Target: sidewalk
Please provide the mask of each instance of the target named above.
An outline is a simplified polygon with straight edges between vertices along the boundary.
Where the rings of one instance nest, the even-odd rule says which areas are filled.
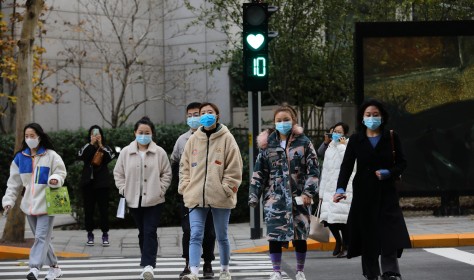
[[[137,229],[114,229],[109,231],[110,241],[110,247],[101,247],[101,234],[99,230],[95,231],[96,246],[85,246],[86,232],[81,230],[61,230],[62,225],[76,223],[71,216],[58,216],[55,220],[55,229],[53,235],[53,245],[59,257],[113,257],[140,256],[137,233]],[[437,217],[427,216],[425,217],[409,217],[405,219],[412,239],[412,247],[446,247],[469,246],[474,245],[474,216],[450,217]],[[233,253],[266,252],[268,243],[265,238],[254,240],[250,240],[250,225],[246,223],[229,225],[229,239]],[[158,256],[180,257],[182,252],[181,242],[182,232],[180,227],[165,227],[158,229],[159,243]],[[28,258],[29,249],[0,246],[0,259],[21,259]],[[308,250],[333,250],[334,241],[322,244],[312,240],[308,240]],[[32,234],[28,226],[26,226],[25,238],[33,238]],[[6,218],[0,218],[0,230],[2,233]]]

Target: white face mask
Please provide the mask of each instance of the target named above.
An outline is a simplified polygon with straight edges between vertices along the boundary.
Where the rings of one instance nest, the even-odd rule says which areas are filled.
[[[37,148],[37,147],[39,144],[39,137],[37,138],[29,138],[25,139],[25,141],[29,148],[32,149]]]

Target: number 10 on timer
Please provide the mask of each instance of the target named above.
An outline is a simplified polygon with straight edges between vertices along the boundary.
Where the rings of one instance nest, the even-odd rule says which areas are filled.
[[[264,57],[255,57],[257,58],[253,58],[252,67],[253,76],[260,77],[265,77],[266,75],[266,66],[267,68],[266,58]]]

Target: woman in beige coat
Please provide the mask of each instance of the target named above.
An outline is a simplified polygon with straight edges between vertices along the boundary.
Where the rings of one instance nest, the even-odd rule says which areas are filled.
[[[209,103],[203,103],[200,107],[200,122],[202,126],[191,136],[186,144],[180,163],[180,181],[178,191],[183,197],[185,205],[189,209],[189,219],[191,227],[191,234],[189,252],[189,265],[191,273],[182,277],[183,280],[198,280],[199,267],[204,228],[208,211],[212,211],[215,232],[218,241],[221,269],[219,280],[230,280],[231,276],[229,271],[230,247],[227,231],[231,209],[235,208],[237,200],[237,192],[242,179],[242,160],[239,148],[234,138],[226,126],[218,122],[219,110],[215,104]]]
[[[115,182],[120,194],[124,196],[131,213],[139,230],[139,243],[141,254],[141,261],[140,265],[144,268],[139,278],[148,280],[153,279],[154,275],[153,270],[156,265],[157,250],[158,246],[157,229],[165,200],[165,194],[171,182],[171,167],[167,154],[164,149],[158,146],[152,139],[155,134],[155,129],[153,124],[148,117],[144,117],[136,123],[134,128],[135,140],[132,142],[121,151],[114,169],[114,176]]]

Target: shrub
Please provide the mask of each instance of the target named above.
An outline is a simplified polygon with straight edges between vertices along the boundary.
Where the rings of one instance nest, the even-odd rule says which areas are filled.
[[[73,212],[79,224],[79,228],[83,228],[84,215],[82,193],[79,186],[83,164],[77,157],[77,152],[86,142],[87,131],[84,128],[76,131],[66,131],[52,132],[48,133],[52,140],[56,150],[62,157],[67,169],[68,173],[65,184],[68,187],[71,199]],[[236,130],[232,130],[241,150],[244,164],[243,171],[243,181],[238,194],[238,203],[236,209],[232,210],[231,222],[245,222],[249,220],[249,207],[247,206],[248,194],[248,144],[246,131]],[[177,180],[173,180],[172,184],[168,190],[165,197],[166,201],[164,211],[161,218],[161,226],[179,226],[181,213],[179,202],[179,196],[177,192]],[[13,156],[14,139],[13,135],[0,135],[0,173],[1,195],[4,195],[9,174],[9,169]],[[189,128],[185,124],[177,125],[157,125],[155,142],[166,150],[170,156],[173,149],[176,139]],[[113,170],[116,160],[109,162],[111,197],[109,212],[110,228],[126,228],[135,226],[130,214],[126,215],[125,219],[120,219],[116,218],[116,211],[119,199],[120,198],[114,184],[113,175]],[[114,129],[104,129],[106,144],[113,148],[118,147],[122,148],[126,146],[134,140],[133,127],[128,126]]]

